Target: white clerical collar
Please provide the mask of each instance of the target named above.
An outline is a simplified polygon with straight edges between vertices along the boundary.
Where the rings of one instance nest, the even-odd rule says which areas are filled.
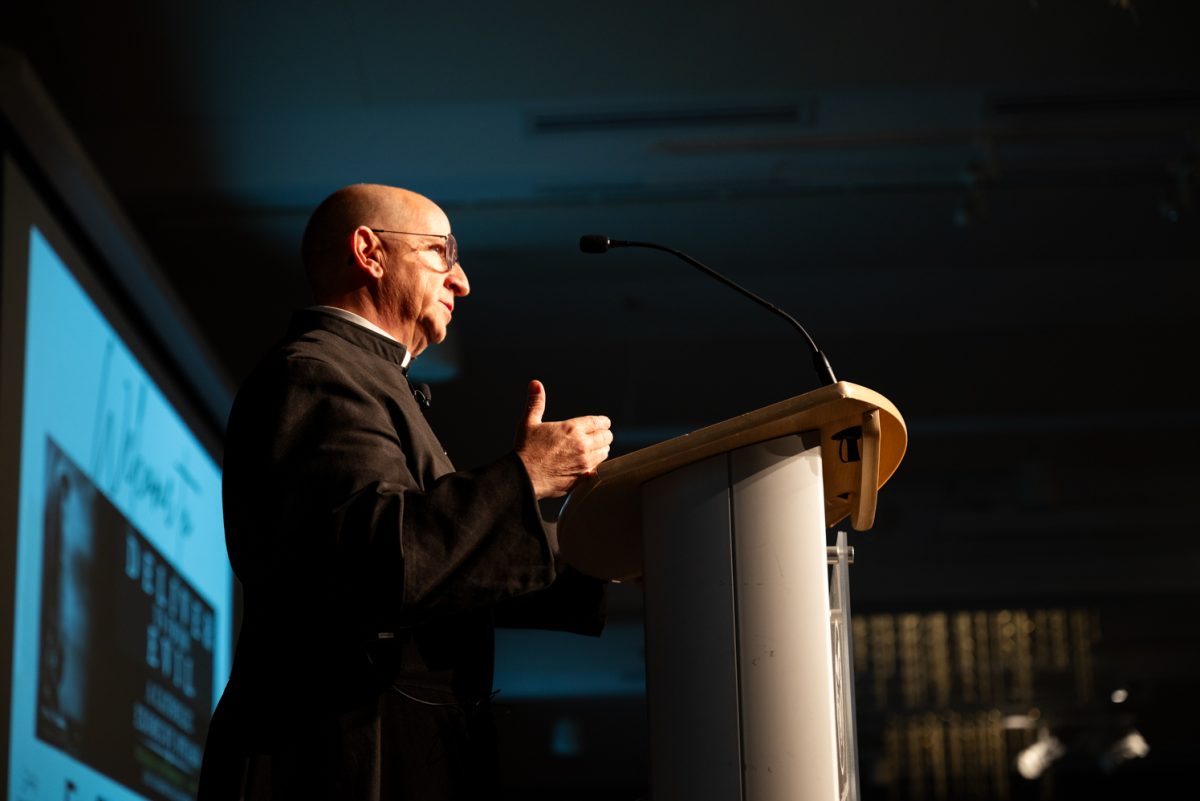
[[[348,310],[338,307],[326,305],[318,305],[313,308],[323,311],[360,326],[386,337],[393,341],[400,342],[392,334],[362,316]],[[405,353],[401,367],[407,367],[412,358],[412,354],[405,345]]]

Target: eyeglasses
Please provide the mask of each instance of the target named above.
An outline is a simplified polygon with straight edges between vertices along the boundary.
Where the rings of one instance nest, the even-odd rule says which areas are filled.
[[[438,237],[444,240],[444,247],[442,253],[445,265],[444,270],[446,272],[450,271],[458,261],[458,248],[456,239],[452,233],[443,235],[441,234],[410,232],[382,229],[370,228],[374,233],[388,233],[413,236]]]

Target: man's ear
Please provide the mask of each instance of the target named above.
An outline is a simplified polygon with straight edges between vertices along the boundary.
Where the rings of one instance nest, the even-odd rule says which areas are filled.
[[[381,249],[381,241],[369,227],[360,225],[351,232],[349,244],[351,249],[351,266],[364,271],[375,279],[381,278],[384,273],[383,267],[380,261]]]

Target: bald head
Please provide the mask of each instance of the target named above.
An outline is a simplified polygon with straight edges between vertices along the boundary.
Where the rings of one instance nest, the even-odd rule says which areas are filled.
[[[320,303],[354,288],[355,282],[361,280],[361,275],[349,266],[351,234],[357,226],[407,231],[449,232],[449,223],[441,209],[427,197],[408,190],[384,185],[363,183],[347,186],[328,196],[312,213],[303,236],[301,254],[304,267],[315,301]]]
[[[470,293],[469,281],[451,246],[450,222],[444,212],[428,198],[404,189],[374,184],[357,184],[342,188],[325,199],[312,214],[303,238],[302,257],[315,303],[341,308],[361,316],[404,344],[415,357],[428,346],[444,341],[457,299]]]

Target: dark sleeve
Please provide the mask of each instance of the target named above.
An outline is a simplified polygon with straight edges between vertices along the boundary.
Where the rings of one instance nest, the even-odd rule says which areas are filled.
[[[567,565],[558,570],[555,581],[547,588],[518,596],[504,601],[496,606],[495,625],[508,628],[534,628],[597,636],[601,634],[606,623],[607,601],[607,583],[584,574]]]
[[[438,472],[449,464],[397,373],[396,393],[381,393],[379,382],[348,365],[307,358],[289,358],[268,368],[239,400],[230,421],[227,443],[226,516],[231,560],[245,583],[326,599],[370,626],[417,622],[436,614],[474,609],[549,586],[555,577],[553,553],[524,466],[514,453],[476,470]]]

